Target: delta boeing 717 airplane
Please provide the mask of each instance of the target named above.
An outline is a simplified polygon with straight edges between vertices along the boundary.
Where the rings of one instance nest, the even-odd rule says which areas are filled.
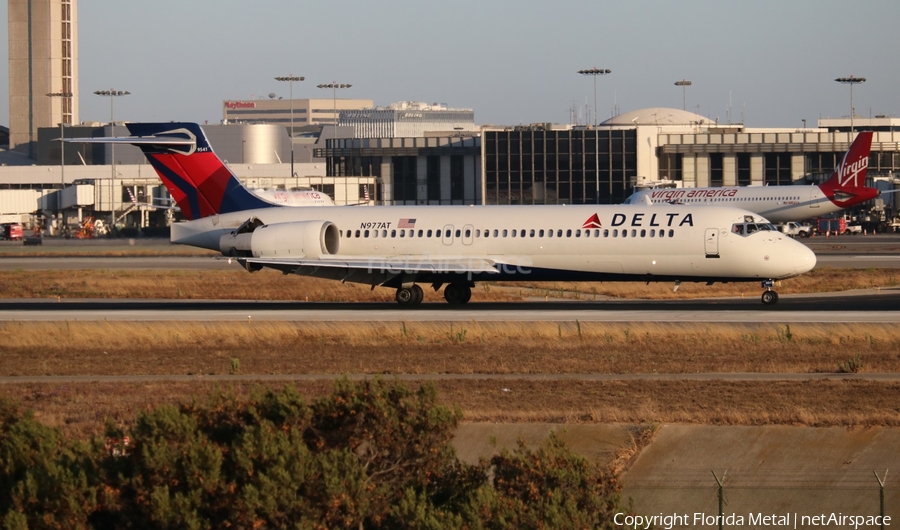
[[[128,123],[130,137],[66,139],[72,142],[133,144],[141,148],[188,220],[171,226],[171,242],[216,250],[251,272],[270,267],[286,274],[306,275],[396,289],[395,300],[403,306],[415,306],[423,300],[422,284],[442,292],[451,305],[469,302],[476,281],[631,281],[700,282],[762,282],[762,303],[775,304],[779,297],[773,289],[774,281],[793,277],[812,270],[817,259],[808,247],[781,234],[761,215],[731,207],[650,205],[442,206],[290,207],[272,203],[250,193],[214,153],[199,125],[192,123]]]
[[[818,185],[757,186],[661,189],[649,189],[638,191],[627,198],[624,204],[641,205],[668,205],[672,204],[730,206],[744,209],[761,215],[775,223],[804,220],[837,212],[875,198],[880,194],[878,189],[865,186],[873,132],[860,132],[828,180]]]

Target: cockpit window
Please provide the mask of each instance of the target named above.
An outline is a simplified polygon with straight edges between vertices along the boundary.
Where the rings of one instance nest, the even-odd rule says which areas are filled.
[[[753,219],[749,216],[745,216],[746,218],[744,223],[735,223],[732,227],[732,233],[743,236],[746,236],[754,233],[758,231],[777,231],[777,229],[772,223],[758,223],[746,221],[746,219]]]

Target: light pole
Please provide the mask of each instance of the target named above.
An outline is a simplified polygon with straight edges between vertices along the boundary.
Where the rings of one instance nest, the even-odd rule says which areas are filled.
[[[594,80],[594,119],[593,123],[596,127],[597,123],[598,110],[597,103],[597,76],[601,75],[605,75],[611,73],[611,69],[599,69],[595,67],[591,69],[581,70],[578,71],[579,74],[592,76]]]
[[[64,136],[65,112],[61,112],[60,119],[60,148],[61,184],[61,188],[57,198],[60,221],[60,230],[63,230],[62,194],[65,187],[64,169],[65,165],[64,158],[64,149],[65,143],[63,142]],[[73,97],[73,93],[69,92],[57,92],[53,93],[47,93],[46,96],[53,98],[69,98]]]
[[[686,87],[691,86],[692,82],[691,81],[682,79],[681,81],[676,81],[673,85],[682,87],[683,91],[683,110],[686,110]]]
[[[589,75],[593,77],[594,93],[594,121],[595,149],[595,203],[599,205],[599,190],[600,186],[599,165],[600,158],[599,155],[599,133],[596,128],[598,112],[597,93],[597,76],[611,73],[611,69],[599,69],[595,67],[591,69],[579,70],[578,73],[582,75]]]
[[[285,81],[289,82],[290,89],[290,132],[289,136],[291,145],[291,177],[296,177],[294,170],[294,153],[293,136],[294,132],[293,117],[293,109],[294,109],[292,92],[293,82],[306,80],[304,76],[295,76],[292,74],[288,76],[275,77],[275,80],[284,82]]]
[[[115,143],[111,143],[111,172],[110,195],[111,219],[111,223],[110,230],[114,230],[116,221],[115,217],[114,188],[116,166],[115,157]],[[114,97],[130,95],[129,91],[118,91],[114,89],[109,90],[99,90],[94,92],[95,95],[106,96],[110,98],[110,120],[111,132],[114,136]]]
[[[353,85],[349,84],[341,84],[333,82],[328,84],[321,84],[317,85],[317,88],[324,89],[328,88],[332,89],[333,93],[333,103],[334,123],[336,127],[338,123],[338,115],[336,111],[336,89],[342,89],[349,88]]]
[[[848,77],[835,78],[835,81],[844,84],[850,84],[850,113],[851,137],[854,131],[853,120],[854,115],[853,94],[853,86],[856,84],[860,84],[865,82],[867,78],[861,77],[857,78],[852,75]]]
[[[64,131],[65,117],[63,113],[61,117],[59,125],[60,125],[61,165],[61,183],[64,188],[65,184],[64,175],[64,145],[63,141],[64,137]],[[54,93],[47,93],[46,96],[54,98],[69,98],[73,97],[73,93],[67,92],[58,92]]]

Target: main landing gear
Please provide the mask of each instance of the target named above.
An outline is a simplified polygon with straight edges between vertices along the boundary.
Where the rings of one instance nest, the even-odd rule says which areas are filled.
[[[409,287],[402,287],[398,288],[395,297],[396,301],[403,307],[412,307],[421,303],[424,295],[422,288],[419,286],[414,284]]]
[[[459,305],[467,303],[471,297],[471,289],[470,285],[463,283],[450,283],[444,290],[444,297],[446,301],[452,305]]]
[[[773,290],[774,284],[773,280],[769,279],[761,283],[761,287],[766,290],[762,293],[761,300],[764,305],[773,305],[777,303],[778,299],[778,294]]]
[[[447,302],[453,305],[459,305],[467,303],[470,299],[472,294],[471,290],[472,284],[456,282],[448,284],[444,290],[444,297]],[[422,288],[418,285],[414,284],[410,286],[397,288],[395,299],[402,307],[415,307],[421,303],[424,295]],[[440,289],[440,284],[435,284],[435,290]]]

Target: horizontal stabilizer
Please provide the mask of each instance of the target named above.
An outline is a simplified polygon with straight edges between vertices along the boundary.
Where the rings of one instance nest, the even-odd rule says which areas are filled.
[[[159,137],[154,136],[146,137],[140,137],[131,136],[127,137],[101,137],[79,138],[67,138],[63,139],[64,142],[81,143],[125,144],[140,145],[193,145],[197,142],[191,138]]]

